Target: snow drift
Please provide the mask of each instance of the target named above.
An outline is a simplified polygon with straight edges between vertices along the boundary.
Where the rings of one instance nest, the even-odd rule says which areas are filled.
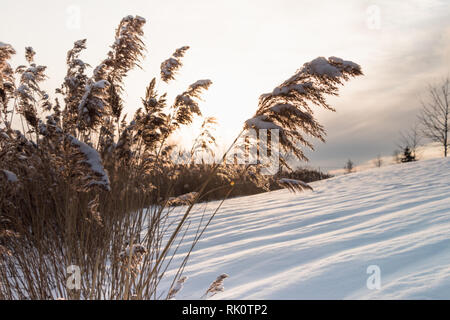
[[[224,283],[225,291],[214,296],[214,299],[444,299],[450,298],[450,159],[435,159],[421,162],[389,166],[312,183],[314,190],[293,194],[285,190],[227,200],[194,250],[184,274],[188,279],[176,299],[199,299],[213,280],[224,272],[230,276]],[[366,284],[369,277],[367,267],[377,265],[381,272],[381,286],[379,290],[369,290]],[[205,205],[198,205],[191,219],[198,221],[205,209]],[[180,260],[190,245],[186,238],[185,245],[175,259]],[[213,210],[218,203],[210,203],[205,210]],[[185,238],[194,237],[196,230],[192,230]],[[169,270],[168,274],[173,274],[174,270]]]

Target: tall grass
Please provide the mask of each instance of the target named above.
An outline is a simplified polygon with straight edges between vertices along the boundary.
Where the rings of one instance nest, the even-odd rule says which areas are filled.
[[[139,65],[144,56],[143,27],[146,20],[138,16],[127,16],[120,22],[106,58],[88,74],[92,67],[80,58],[87,45],[87,40],[76,41],[66,57],[67,74],[54,100],[41,88],[47,67],[36,64],[34,51],[30,46],[25,49],[26,64],[13,68],[8,61],[16,53],[11,45],[0,42],[0,299],[157,299],[173,298],[176,286],[183,282],[183,272],[192,251],[224,201],[236,187],[235,180],[245,177],[255,185],[265,187],[268,180],[260,174],[260,165],[229,166],[225,164],[226,153],[221,157],[222,161],[202,167],[203,177],[192,193],[176,198],[180,175],[194,170],[191,165],[176,165],[171,157],[174,146],[169,144],[171,135],[182,127],[190,125],[195,117],[202,116],[199,104],[201,93],[213,83],[209,80],[198,80],[177,96],[172,104],[167,101],[166,94],[156,92],[156,77],[149,82],[140,107],[129,122],[123,114],[123,81],[129,71]],[[358,65],[335,58],[319,58],[303,66],[293,77],[269,94],[262,95],[257,113],[245,123],[243,132],[253,129],[277,129],[281,133],[281,148],[301,159],[306,159],[299,147],[299,142],[312,147],[299,132],[322,139],[325,131],[314,118],[308,102],[330,108],[325,102],[324,94],[337,94],[337,84],[361,73]],[[220,205],[194,227],[190,222],[194,205],[218,189],[222,189]],[[168,83],[174,80],[188,47],[181,47],[161,65],[160,80]],[[191,156],[199,152],[209,152],[215,140],[207,129],[216,123],[211,119],[205,119],[203,130],[193,144]],[[187,241],[191,242],[181,264],[174,266],[178,271],[168,282],[166,273],[179,249]],[[310,187],[299,181],[280,179],[279,184],[296,191]],[[174,203],[185,205],[181,214],[174,214]],[[163,280],[173,285],[166,288],[159,287]],[[194,232],[194,238],[185,239],[186,232]],[[76,277],[78,267],[80,271],[79,288]],[[211,183],[220,175],[219,184]],[[219,280],[216,291],[222,288]]]

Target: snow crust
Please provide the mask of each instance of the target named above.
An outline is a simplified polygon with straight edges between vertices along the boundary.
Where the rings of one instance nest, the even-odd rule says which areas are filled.
[[[72,136],[68,135],[68,137],[72,145],[77,146],[81,153],[85,154],[86,160],[83,161],[89,165],[90,169],[100,177],[100,181],[91,182],[88,186],[95,185],[100,185],[104,187],[108,190],[110,190],[110,183],[109,178],[107,174],[104,169],[99,153],[95,149],[83,142],[79,140]]]

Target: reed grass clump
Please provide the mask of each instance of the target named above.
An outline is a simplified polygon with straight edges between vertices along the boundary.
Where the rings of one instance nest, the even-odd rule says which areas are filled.
[[[46,66],[38,65],[36,52],[30,47],[25,48],[25,64],[13,68],[9,61],[16,51],[11,45],[0,42],[0,299],[158,299],[173,298],[186,279],[183,272],[192,251],[224,201],[240,184],[234,182],[245,181],[261,190],[269,190],[271,184],[286,185],[293,190],[308,189],[304,184],[290,180],[269,180],[261,176],[258,165],[231,166],[225,162],[226,153],[214,164],[193,164],[192,159],[202,153],[215,156],[213,128],[217,121],[213,118],[205,118],[200,134],[194,141],[187,164],[176,163],[172,157],[174,148],[169,139],[180,128],[191,125],[195,117],[202,117],[199,103],[202,93],[213,84],[210,80],[196,80],[172,102],[167,101],[167,94],[156,91],[158,81],[171,83],[182,66],[182,59],[189,47],[181,47],[161,65],[160,79],[152,78],[148,84],[139,107],[128,121],[124,113],[124,79],[132,69],[140,66],[145,55],[144,32],[145,19],[138,16],[127,16],[121,20],[105,58],[95,68],[81,58],[87,47],[87,39],[76,41],[66,55],[67,71],[64,80],[52,97],[41,87],[46,78]],[[306,159],[296,143],[301,142],[312,147],[299,132],[323,139],[324,130],[313,117],[308,101],[331,109],[324,100],[324,94],[337,94],[337,85],[350,77],[362,74],[358,65],[335,58],[308,63],[290,79],[269,94],[261,96],[256,116],[246,122],[243,132],[251,128],[276,128],[280,130],[283,150],[291,152],[299,159]],[[223,201],[218,208],[196,226],[192,226],[189,219],[194,205],[214,194]],[[187,233],[196,230],[191,244],[168,287],[160,286]],[[210,293],[218,293],[222,287],[223,277],[211,288]],[[174,214],[174,205],[184,205],[182,214]]]

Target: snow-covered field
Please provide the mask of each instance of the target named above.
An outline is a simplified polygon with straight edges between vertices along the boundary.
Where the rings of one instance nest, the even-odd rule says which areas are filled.
[[[184,274],[189,277],[176,299],[199,299],[213,280],[222,273],[227,273],[230,277],[224,281],[225,291],[212,298],[217,299],[450,299],[450,159],[436,159],[383,167],[313,183],[314,191],[293,194],[285,190],[227,200],[196,247]],[[380,267],[381,289],[368,290],[366,283],[368,277],[367,268],[372,265]],[[199,219],[205,205],[199,205],[193,220]],[[207,210],[212,210],[218,203],[210,203]],[[187,244],[181,250],[187,250]]]

